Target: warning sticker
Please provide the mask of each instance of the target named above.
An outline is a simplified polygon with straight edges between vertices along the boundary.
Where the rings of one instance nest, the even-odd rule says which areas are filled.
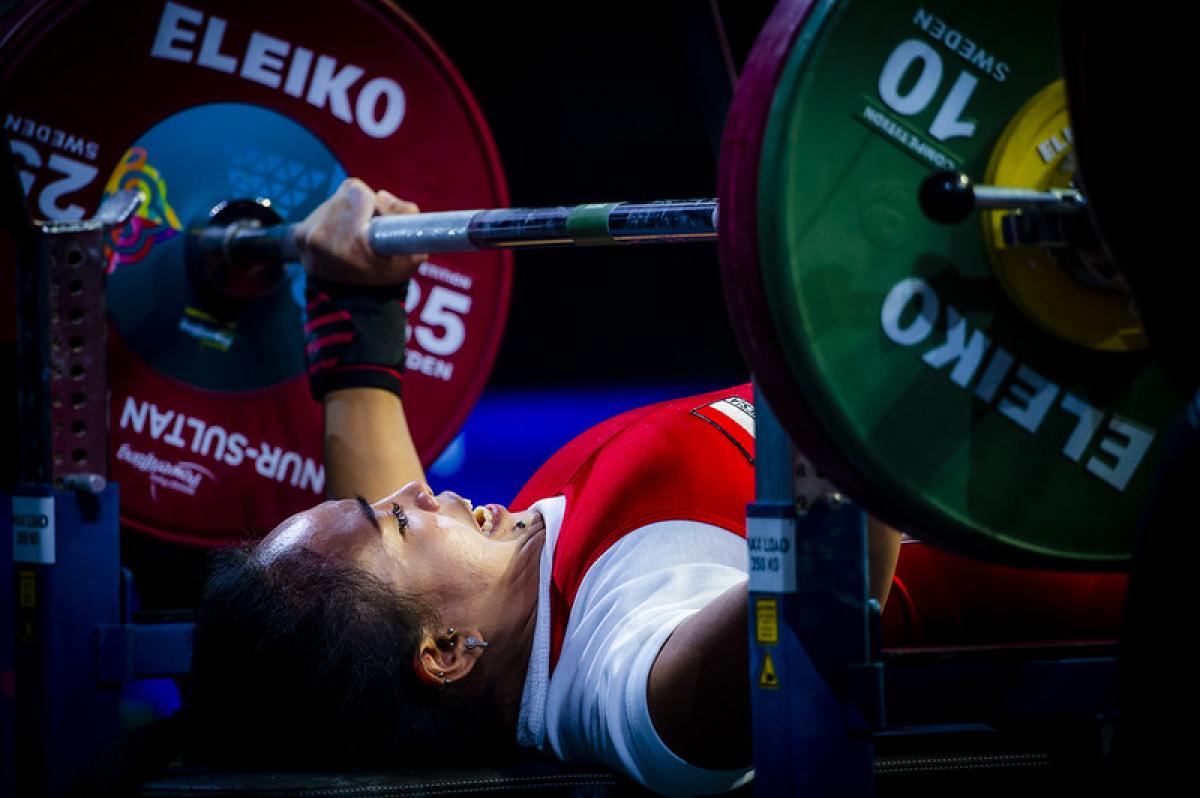
[[[758,679],[758,687],[765,689],[777,689],[781,686],[773,661],[770,651],[765,651],[762,667]]]
[[[20,570],[18,578],[18,606],[23,609],[33,608],[37,606],[37,593],[36,574],[31,570]]]
[[[770,645],[779,643],[778,628],[778,610],[777,599],[755,599],[755,629],[756,641],[760,644]]]
[[[749,589],[753,592],[778,593],[796,593],[796,578],[795,527],[791,518],[752,517],[747,520],[747,543],[749,558]]]
[[[55,525],[53,497],[12,496],[13,561],[20,563],[55,564]]]

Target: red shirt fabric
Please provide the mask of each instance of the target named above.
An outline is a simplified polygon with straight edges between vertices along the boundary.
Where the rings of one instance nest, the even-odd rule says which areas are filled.
[[[589,568],[611,545],[633,530],[664,520],[692,520],[714,525],[746,538],[745,507],[754,499],[753,436],[740,421],[753,418],[751,385],[744,385],[631,410],[599,424],[573,439],[540,468],[511,503],[514,510],[522,510],[541,498],[563,495],[567,506],[555,551],[551,584],[551,670],[557,661],[575,595]],[[885,647],[1115,638],[1118,633],[1127,580],[1125,574],[1091,574],[1036,571],[986,563],[941,551],[916,540],[904,544],[882,622]]]
[[[514,500],[512,507],[521,511],[539,499],[563,494],[567,503],[555,550],[550,589],[551,615],[551,670],[556,663],[576,593],[589,568],[614,543],[635,530],[659,521],[688,520],[711,524],[745,539],[745,505],[753,493],[753,436],[726,415],[709,412],[710,406],[723,404],[735,413],[752,407],[750,385],[670,401],[629,411],[591,428],[566,445],[535,474]]]

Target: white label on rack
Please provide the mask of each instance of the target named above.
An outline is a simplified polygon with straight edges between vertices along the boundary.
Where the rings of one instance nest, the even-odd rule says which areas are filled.
[[[55,530],[54,501],[52,497],[13,496],[12,501],[13,559],[17,563],[55,564]]]
[[[795,548],[795,524],[793,519],[750,517],[747,522],[749,565],[749,591],[796,593]]]

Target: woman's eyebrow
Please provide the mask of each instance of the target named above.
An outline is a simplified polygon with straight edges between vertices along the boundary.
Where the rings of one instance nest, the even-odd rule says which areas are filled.
[[[377,530],[381,532],[377,517],[371,506],[362,495],[357,495],[356,499],[364,515],[367,519]]]

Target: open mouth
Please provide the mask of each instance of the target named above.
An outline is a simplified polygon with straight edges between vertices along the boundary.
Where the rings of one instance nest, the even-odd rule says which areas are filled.
[[[498,513],[493,508],[491,505],[482,505],[474,508],[472,514],[481,532],[486,536],[491,536],[494,532]]]

